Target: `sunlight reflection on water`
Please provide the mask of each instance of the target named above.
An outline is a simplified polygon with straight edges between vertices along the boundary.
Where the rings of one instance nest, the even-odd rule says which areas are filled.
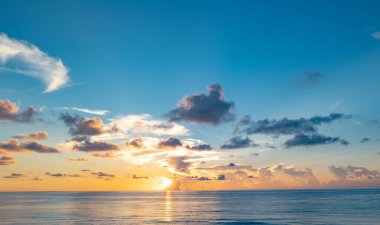
[[[169,222],[173,221],[172,220],[172,206],[171,191],[166,191],[165,194],[165,212],[164,221]]]
[[[163,223],[172,224],[301,224],[318,225],[323,224],[366,225],[377,224],[380,219],[380,190],[330,190],[308,191],[190,191],[134,192],[40,192],[18,193],[0,193],[0,224],[150,224]]]

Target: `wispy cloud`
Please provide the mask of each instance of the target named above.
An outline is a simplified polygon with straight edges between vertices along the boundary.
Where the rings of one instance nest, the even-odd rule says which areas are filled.
[[[380,32],[374,32],[372,35],[373,38],[377,40],[380,40]]]
[[[130,115],[118,117],[111,120],[110,127],[117,127],[121,132],[126,133],[148,134],[159,135],[178,135],[180,136],[189,134],[189,130],[185,127],[177,123],[173,122],[169,122],[158,120],[154,120],[151,115],[147,114],[142,114],[138,115]]]
[[[43,52],[37,47],[24,41],[20,41],[9,37],[5,34],[1,32],[0,37],[0,70],[21,74],[33,77],[41,80],[47,86],[43,93],[47,93],[55,91],[63,87],[69,82],[68,70],[62,63],[61,59],[54,58]]]
[[[308,87],[315,86],[319,84],[321,79],[323,78],[323,74],[320,73],[316,71],[303,71],[296,74],[295,73],[295,77],[298,79],[294,83],[289,86],[292,88],[303,88]]]
[[[18,173],[10,173],[12,174],[3,177],[3,178],[10,179],[14,179],[26,177],[22,174]]]
[[[41,140],[49,138],[48,137],[48,132],[44,131],[39,131],[29,134],[24,134],[22,133],[18,135],[14,136],[14,138],[21,139],[37,140]]]
[[[15,158],[10,156],[0,156],[0,166],[3,165],[10,165],[15,163]]]
[[[330,109],[336,109],[340,107],[342,102],[339,100],[338,100],[330,106]]]
[[[107,110],[95,110],[83,108],[73,107],[56,107],[58,108],[53,108],[51,109],[61,110],[65,110],[76,111],[90,114],[97,115],[105,115],[109,113],[109,111]]]

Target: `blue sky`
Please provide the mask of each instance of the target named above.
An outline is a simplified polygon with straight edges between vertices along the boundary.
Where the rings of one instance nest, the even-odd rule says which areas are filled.
[[[331,164],[342,166],[356,164],[374,169],[380,169],[377,164],[379,157],[379,121],[380,47],[380,27],[379,1],[352,2],[342,1],[291,1],[60,1],[3,1],[0,11],[0,31],[13,40],[30,43],[50,56],[61,60],[67,70],[70,80],[64,87],[49,93],[43,93],[45,86],[41,80],[5,70],[0,71],[0,99],[15,102],[23,108],[28,106],[43,107],[44,123],[35,122],[30,124],[1,123],[0,141],[5,141],[17,133],[31,133],[37,130],[48,130],[50,137],[45,143],[57,145],[70,136],[64,124],[56,119],[65,110],[57,110],[52,108],[71,107],[107,110],[109,114],[101,117],[104,123],[119,116],[148,113],[156,120],[168,121],[166,115],[183,97],[199,93],[207,93],[207,85],[218,83],[223,87],[225,101],[234,102],[235,121],[212,125],[178,121],[190,131],[192,138],[201,140],[218,148],[230,138],[237,122],[245,115],[250,115],[253,121],[265,119],[300,118],[309,118],[316,115],[326,116],[333,112],[351,116],[348,119],[320,127],[319,132],[329,136],[336,136],[351,142],[348,146],[332,144],[311,147],[306,149],[284,150],[283,142],[288,138],[277,139],[267,135],[249,136],[253,141],[272,142],[278,146],[276,150],[265,150],[264,156],[236,159],[236,163],[264,165],[284,162],[303,167],[309,166],[314,158],[326,158],[315,164],[315,171]],[[258,150],[250,148],[237,150],[230,154],[243,155]],[[366,137],[372,140],[364,145],[358,142]],[[93,117],[87,113],[75,112],[84,117]],[[223,159],[222,164],[230,159]]]

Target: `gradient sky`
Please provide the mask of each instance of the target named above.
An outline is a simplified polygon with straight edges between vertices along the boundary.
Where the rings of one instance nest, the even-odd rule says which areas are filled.
[[[380,106],[379,102],[380,66],[380,1],[349,2],[345,1],[292,2],[278,1],[23,1],[6,1],[0,9],[0,191],[39,190],[162,190],[172,182],[171,189],[260,189],[311,188],[380,188]]]

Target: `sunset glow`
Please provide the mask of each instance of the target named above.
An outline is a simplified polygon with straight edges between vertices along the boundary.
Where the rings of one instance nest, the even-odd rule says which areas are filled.
[[[278,1],[274,4],[263,1],[103,1],[93,0],[82,4],[75,1],[6,1],[0,9],[0,155],[0,191],[62,191],[219,190],[380,188],[380,108],[378,87],[380,83],[380,30],[379,3],[315,3],[311,6],[302,2],[294,3],[297,7]]]

